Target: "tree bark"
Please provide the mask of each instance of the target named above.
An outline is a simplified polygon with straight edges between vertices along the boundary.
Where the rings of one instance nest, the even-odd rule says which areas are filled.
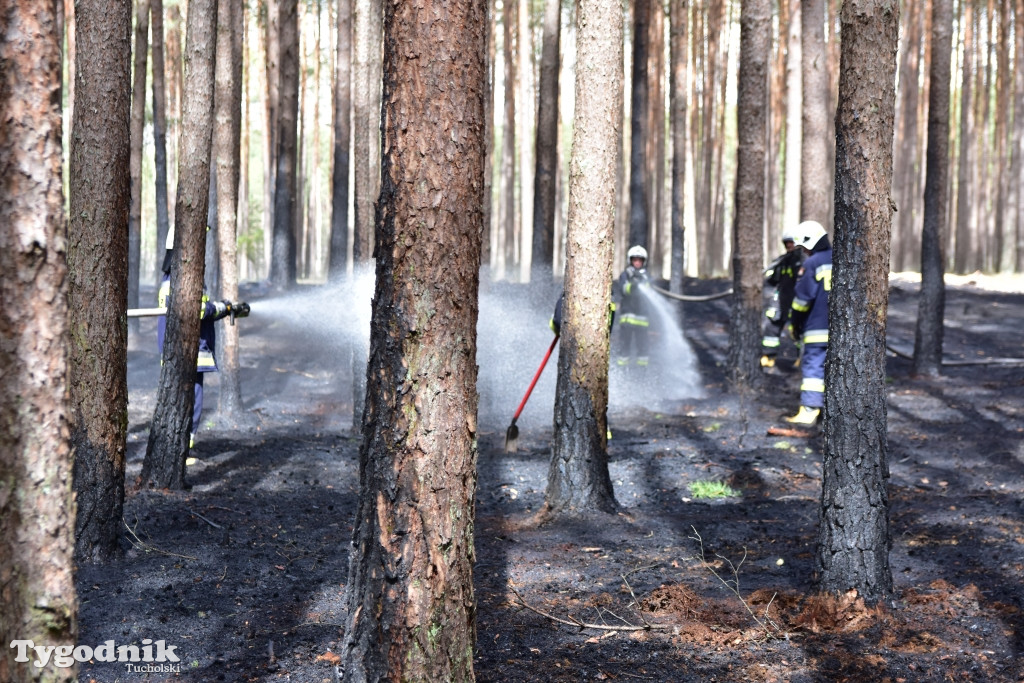
[[[926,176],[924,196],[924,213],[921,243],[921,286],[916,327],[913,367],[915,374],[936,376],[940,373],[943,348],[945,290],[943,277],[945,268],[944,241],[948,202],[947,187],[949,160],[950,97],[952,21],[952,0],[932,0],[932,54],[929,72],[928,141],[926,156]]]
[[[114,556],[118,549],[124,493],[125,452],[127,435],[127,344],[128,224],[131,201],[130,164],[131,4],[78,0],[76,4],[77,49],[76,58],[76,116],[72,126],[70,165],[70,219],[68,229],[68,261],[71,340],[70,351],[70,380],[72,405],[71,442],[75,450],[74,483],[78,505],[76,524],[76,559],[80,562],[104,561]]]
[[[567,514],[597,510],[611,512],[618,510],[608,469],[607,432],[610,285],[612,280],[613,234],[616,201],[615,179],[622,73],[622,23],[619,3],[612,0],[581,0],[577,10],[577,36],[576,105],[570,177],[566,280],[554,416],[554,445],[549,473],[545,509],[547,514]]]
[[[829,110],[829,85],[825,36],[825,0],[801,0],[802,113],[801,174],[801,220],[814,220],[820,222],[827,230],[832,224],[832,215],[830,198],[831,186],[823,180],[832,177],[833,171],[830,165],[828,126]]]
[[[13,638],[33,640],[38,647],[74,644],[77,638],[77,605],[73,569],[75,507],[72,489],[72,452],[69,437],[69,346],[66,245],[61,169],[61,67],[59,2],[41,5],[4,2],[0,4],[0,120],[4,121],[0,145],[0,236],[0,335],[0,428],[0,627],[6,652],[0,656],[0,679],[11,683],[77,680],[77,667],[39,669],[30,663],[15,662],[9,645]]]
[[[280,32],[279,37],[280,60],[279,65],[280,76],[277,147],[274,198],[273,242],[271,264],[271,282],[276,288],[284,290],[292,288],[296,284],[297,266],[296,220],[299,203],[297,195],[298,151],[299,42],[298,31],[298,0],[280,0],[279,5]]]
[[[395,0],[385,2],[384,158],[377,226],[377,275],[373,309],[367,406],[360,457],[360,500],[353,540],[347,595],[350,615],[344,648],[345,681],[408,680],[473,680],[475,602],[472,579],[476,450],[477,380],[476,349],[485,149],[486,41],[486,4],[471,0],[451,0],[423,9]]]
[[[914,243],[917,236],[918,197],[917,193],[919,186],[915,178],[919,173],[918,120],[919,79],[921,43],[921,3],[911,2],[906,4],[907,12],[904,22],[904,36],[901,42],[898,108],[897,116],[899,123],[894,145],[894,197],[898,209],[894,229],[892,262],[894,270],[902,271],[919,262],[916,251],[921,242]]]
[[[671,240],[672,246],[670,291],[681,295],[685,269],[685,241],[686,237],[685,208],[687,101],[688,83],[688,27],[687,22],[688,0],[670,0],[670,125],[672,145],[671,178]]]
[[[741,390],[761,384],[762,378],[759,362],[761,342],[764,250],[763,245],[765,205],[765,168],[767,119],[767,69],[771,31],[771,9],[767,0],[742,0],[740,21],[741,35],[737,114],[738,141],[733,238],[733,286],[728,363],[730,380],[735,389]]]
[[[350,149],[351,137],[351,81],[352,61],[351,56],[352,0],[338,0],[337,17],[337,40],[335,60],[334,91],[332,202],[329,272],[329,280],[336,282],[344,278],[348,269],[349,207]]]
[[[376,0],[355,0],[353,86],[354,158],[354,196],[355,230],[353,252],[353,261],[356,266],[365,266],[373,256],[374,244],[374,206],[379,191],[380,171],[379,167],[381,111],[380,89],[381,85],[381,3]]]
[[[1014,93],[1014,115],[1012,127],[1013,151],[1011,157],[1011,178],[1024,178],[1024,68],[1020,68],[1024,63],[1024,0],[1016,0],[1015,9],[1015,48]],[[1011,190],[1011,204],[1010,219],[1013,225],[1014,253],[1015,272],[1024,272],[1024,191],[1019,183],[1013,183]]]
[[[214,93],[214,62],[216,35],[216,13],[213,0],[190,0],[187,19],[186,67],[175,217],[174,240],[174,263],[171,270],[171,292],[157,400],[140,479],[143,486],[177,489],[184,488],[185,460],[189,447],[200,322],[199,312],[202,295],[209,185]]]
[[[149,23],[150,5],[149,0],[139,0],[136,5],[136,21],[134,45],[134,60],[130,118],[130,155],[129,170],[131,186],[131,199],[128,228],[128,279],[127,299],[129,308],[138,308],[140,304],[139,296],[140,280],[141,245],[143,136],[145,121],[146,81],[149,44]],[[139,331],[138,318],[128,322],[134,331]]]
[[[163,274],[161,269],[166,249],[167,237],[170,225],[169,212],[167,165],[167,123],[166,112],[167,108],[166,95],[167,89],[164,53],[164,19],[163,0],[151,0],[152,35],[151,42],[153,83],[152,89],[155,177],[155,208],[157,233],[155,286],[159,287]]]
[[[890,239],[893,207],[891,198],[896,56],[899,14],[898,5],[884,0],[846,0],[841,11],[842,35],[839,93],[836,121],[836,214],[834,274],[830,300],[829,345],[826,374],[822,500],[817,559],[820,587],[824,592],[841,593],[853,588],[870,603],[890,599],[894,590],[889,558],[891,538],[888,516],[888,461],[885,354]]]
[[[629,244],[648,247],[649,213],[649,187],[647,155],[649,136],[649,87],[648,83],[649,31],[651,0],[634,0],[634,12],[630,127],[631,131],[629,191],[630,199]]]
[[[502,152],[500,173],[499,230],[500,246],[497,273],[498,278],[508,277],[516,263],[516,255],[515,152],[516,136],[515,129],[516,110],[515,87],[516,39],[518,31],[518,0],[504,0],[503,9],[504,118],[502,125]]]
[[[540,73],[535,156],[535,163],[532,246],[532,279],[539,278],[547,282],[554,277],[553,265],[554,231],[556,204],[558,164],[558,120],[561,19],[561,0],[545,0],[545,6]]]
[[[242,85],[242,51],[244,31],[243,5],[240,0],[218,0],[218,12],[215,69],[215,121],[214,136],[217,214],[217,233],[219,237],[220,285],[220,297],[233,302],[238,299],[237,243],[240,165]],[[219,412],[228,419],[236,419],[241,415],[242,407],[239,360],[239,329],[237,325],[223,325],[217,346],[219,379]]]
[[[964,273],[968,270],[973,252],[972,243],[973,236],[970,223],[971,209],[971,171],[973,164],[974,115],[972,91],[975,47],[974,38],[973,0],[966,0],[963,4],[963,15],[961,20],[964,26],[962,78],[960,96],[960,121],[958,138],[959,144],[957,175],[957,191],[955,225],[954,271],[958,273]]]

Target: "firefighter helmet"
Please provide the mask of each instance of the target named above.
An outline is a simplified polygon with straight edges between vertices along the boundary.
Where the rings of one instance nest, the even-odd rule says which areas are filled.
[[[781,241],[785,244],[787,242],[796,242],[796,228],[787,227],[783,229],[781,237]]]
[[[641,258],[645,263],[648,257],[647,252],[645,248],[639,245],[636,245],[629,248],[627,252],[627,257],[630,261],[634,258]]]
[[[817,244],[827,233],[820,223],[816,221],[810,220],[800,223],[797,227],[795,233],[796,240],[797,245],[812,251]]]

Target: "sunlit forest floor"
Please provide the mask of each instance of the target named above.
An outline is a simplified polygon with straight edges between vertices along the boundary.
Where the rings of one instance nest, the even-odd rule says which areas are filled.
[[[612,376],[610,471],[621,513],[539,525],[534,516],[543,503],[550,450],[554,364],[549,367],[521,419],[518,452],[504,452],[505,428],[551,338],[545,325],[555,298],[552,291],[522,295],[514,285],[487,290],[480,316],[481,415],[476,537],[477,676],[480,681],[1024,681],[1024,366],[991,361],[1024,356],[1024,294],[1019,279],[984,290],[982,278],[948,280],[945,353],[951,364],[937,380],[910,376],[910,362],[895,354],[889,360],[889,442],[892,545],[890,560],[898,594],[894,606],[867,607],[853,594],[827,599],[814,594],[814,563],[821,478],[821,436],[768,436],[797,405],[799,378],[792,346],[786,348],[763,399],[730,394],[721,376],[728,340],[728,299],[682,304],[680,340],[666,327],[654,339],[672,353],[652,374]],[[247,288],[254,314],[242,324],[242,389],[249,423],[232,423],[216,413],[218,380],[208,381],[206,411],[186,492],[129,491],[125,509],[125,557],[110,565],[79,570],[80,643],[167,641],[182,658],[180,672],[149,674],[149,680],[335,682],[345,619],[343,597],[358,484],[358,437],[351,433],[351,355],[345,341],[351,318],[325,323],[322,302],[338,297],[311,288],[282,303],[256,287]],[[141,468],[158,375],[153,319],[129,339],[129,485]],[[913,349],[917,282],[894,276],[890,297],[889,346],[901,353]],[[82,667],[81,681],[146,680],[119,664],[95,662]],[[688,282],[689,294],[720,292],[728,281]],[[704,499],[697,493],[724,483],[735,495]],[[512,330],[488,331],[498,319],[515,321]]]

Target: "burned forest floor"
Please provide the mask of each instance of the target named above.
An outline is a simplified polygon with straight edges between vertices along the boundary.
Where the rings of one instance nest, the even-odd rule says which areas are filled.
[[[995,291],[978,280],[959,279],[947,288],[944,370],[939,378],[915,377],[905,356],[913,347],[918,285],[910,278],[893,278],[890,291],[888,381],[889,501],[893,543],[889,557],[897,594],[891,605],[865,605],[858,595],[817,596],[814,575],[823,447],[820,433],[769,435],[797,407],[800,376],[790,344],[759,395],[737,396],[724,382],[729,316],[728,299],[684,303],[679,319],[698,383],[685,397],[643,401],[647,377],[630,377],[621,387],[641,388],[639,401],[611,401],[610,471],[620,512],[538,524],[550,460],[553,362],[520,420],[517,452],[505,453],[506,426],[547,346],[542,335],[522,344],[509,332],[511,350],[495,357],[522,357],[505,379],[482,387],[476,513],[477,680],[484,681],[917,681],[1024,682],[1024,365],[997,361],[1024,356],[1024,286]],[[314,288],[283,305],[255,286],[247,291],[254,313],[240,322],[243,417],[231,420],[217,413],[218,379],[207,381],[206,409],[184,491],[139,490],[134,486],[145,452],[159,372],[154,319],[144,319],[129,338],[129,441],[123,558],[108,564],[78,568],[80,644],[167,642],[182,659],[172,672],[129,672],[123,663],[83,663],[80,681],[281,681],[334,683],[343,637],[348,556],[358,493],[358,435],[352,431],[352,354],[343,334],[323,321],[324,295]],[[520,327],[544,329],[554,298],[543,292]],[[708,294],[730,286],[723,280],[687,282],[686,294]],[[481,376],[494,367],[481,346]]]

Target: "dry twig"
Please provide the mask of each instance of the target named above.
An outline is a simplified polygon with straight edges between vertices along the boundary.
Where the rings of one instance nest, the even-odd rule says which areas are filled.
[[[510,587],[522,606],[535,613],[553,622],[581,629],[590,629],[606,631],[632,632],[639,631],[658,631],[669,630],[672,626],[645,623],[644,625],[624,625],[620,626],[588,623],[577,620],[572,617],[562,618],[543,611],[530,605],[514,587]]]

